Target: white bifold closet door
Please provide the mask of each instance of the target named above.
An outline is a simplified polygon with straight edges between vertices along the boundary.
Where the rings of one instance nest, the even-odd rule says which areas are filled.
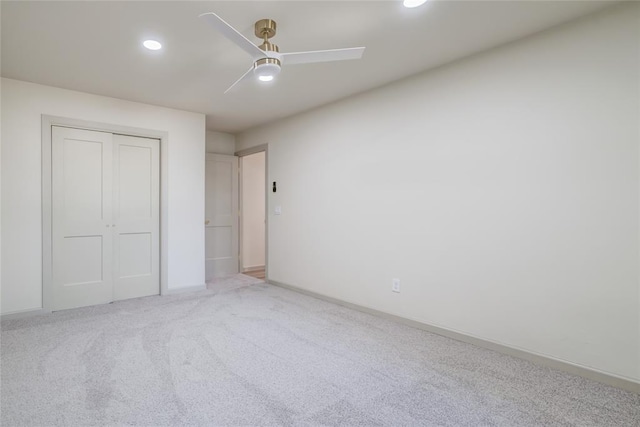
[[[116,300],[159,294],[159,140],[53,126],[52,131],[52,235],[53,283],[53,309],[58,310],[106,303]]]

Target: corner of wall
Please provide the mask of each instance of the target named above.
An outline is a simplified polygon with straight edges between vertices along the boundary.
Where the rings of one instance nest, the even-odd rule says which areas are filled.
[[[235,151],[236,140],[235,135],[227,133],[207,130],[206,133],[206,153],[222,154],[227,155],[233,155]]]

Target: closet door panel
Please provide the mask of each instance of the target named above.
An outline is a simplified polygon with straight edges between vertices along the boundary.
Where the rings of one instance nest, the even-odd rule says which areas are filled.
[[[113,242],[111,232],[112,210],[112,135],[108,133],[74,129],[54,126],[52,130],[52,235],[53,281],[53,310],[59,310],[105,303],[112,301]]]
[[[118,135],[114,135],[114,220],[113,224],[115,265],[114,272],[114,300],[118,300],[159,294],[159,140],[146,138]]]

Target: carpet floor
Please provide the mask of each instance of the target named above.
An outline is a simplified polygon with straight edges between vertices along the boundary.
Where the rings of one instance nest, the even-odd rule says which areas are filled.
[[[640,396],[579,377],[470,345],[260,282],[248,276],[240,275],[210,283],[207,291],[138,299],[1,322],[1,424],[5,426],[102,425],[187,426],[191,425],[250,426],[288,425],[397,426],[640,426]]]

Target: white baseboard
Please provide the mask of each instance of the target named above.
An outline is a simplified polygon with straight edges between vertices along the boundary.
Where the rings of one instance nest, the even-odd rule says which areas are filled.
[[[200,285],[191,286],[183,287],[179,288],[169,289],[162,294],[162,296],[172,295],[177,294],[188,292],[192,292],[201,291],[207,289],[207,288],[206,284],[202,284]]]
[[[442,327],[421,322],[385,312],[372,308],[353,303],[276,281],[268,280],[268,283],[274,285],[363,312],[379,316],[420,329],[443,336],[532,362],[536,364],[552,368],[599,382],[628,391],[640,394],[640,382],[633,379],[619,376],[567,361],[499,343],[489,340]]]
[[[0,315],[0,321],[19,319],[24,318],[41,315],[51,314],[51,310],[46,310],[42,308],[38,308],[36,309],[30,309],[11,312],[4,314]]]
[[[47,310],[42,308],[36,309],[29,309],[11,312],[0,315],[0,321],[24,318],[29,317],[41,315],[51,314],[53,312],[51,310]],[[207,289],[206,284],[191,286],[180,288],[167,290],[161,295],[170,295],[182,293],[189,292],[201,291]]]
[[[246,267],[242,269],[242,273],[263,270],[265,269],[265,265],[257,265],[259,266],[254,266]]]

